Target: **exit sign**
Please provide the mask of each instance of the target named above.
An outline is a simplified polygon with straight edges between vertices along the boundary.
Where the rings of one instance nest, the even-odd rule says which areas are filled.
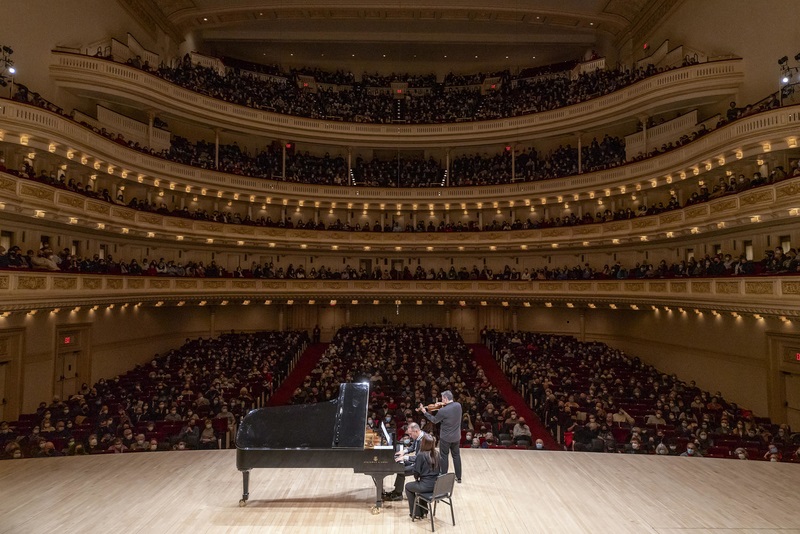
[[[63,343],[66,345],[70,344],[72,343],[72,339],[71,336],[65,336],[63,339]],[[800,354],[798,354],[798,358],[800,361]]]
[[[796,361],[800,361],[800,352],[797,352],[795,355]]]

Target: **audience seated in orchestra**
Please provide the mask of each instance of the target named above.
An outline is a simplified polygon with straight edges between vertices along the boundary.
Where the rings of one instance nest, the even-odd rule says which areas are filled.
[[[83,384],[78,392],[63,399],[55,396],[50,403],[42,402],[36,412],[22,415],[17,422],[0,422],[0,456],[8,459],[51,456],[120,453],[167,450],[217,449],[225,436],[233,430],[237,418],[256,406],[253,396],[266,397],[286,377],[292,359],[310,341],[306,332],[260,332],[249,334],[225,334],[213,339],[187,340],[182,347],[154,357],[152,361],[113,379],[100,379],[93,387]]]
[[[402,439],[409,424],[416,423],[426,432],[433,433],[433,426],[416,409],[420,403],[427,405],[437,402],[442,391],[451,390],[455,400],[463,405],[462,446],[468,447],[472,438],[478,438],[481,443],[489,433],[510,432],[505,415],[515,408],[506,403],[496,388],[488,381],[480,367],[475,367],[469,355],[469,350],[456,330],[436,327],[386,326],[345,327],[339,330],[316,367],[293,395],[293,403],[323,402],[336,396],[339,382],[369,381],[372,401],[368,425],[378,427],[383,420],[396,434],[396,439]],[[496,412],[502,416],[483,417]],[[467,431],[471,439],[467,441]]]
[[[694,382],[685,383],[673,375],[667,375],[633,357],[599,342],[579,342],[573,337],[525,332],[506,332],[485,331],[485,340],[511,379],[523,387],[537,414],[557,439],[572,451],[627,452],[635,454],[657,454],[796,462],[800,451],[800,433],[792,434],[787,425],[777,425],[723,398],[720,392],[712,394],[697,387]]]

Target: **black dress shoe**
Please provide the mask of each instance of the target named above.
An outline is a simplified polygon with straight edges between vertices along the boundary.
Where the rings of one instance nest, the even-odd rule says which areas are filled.
[[[403,499],[402,494],[393,492],[391,492],[386,496],[384,500],[391,501],[402,501]]]
[[[460,478],[458,478],[456,479],[457,483],[462,483],[462,479]]]

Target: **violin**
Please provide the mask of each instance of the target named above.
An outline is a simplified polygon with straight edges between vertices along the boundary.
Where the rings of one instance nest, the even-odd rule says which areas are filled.
[[[429,412],[435,412],[437,411],[445,405],[443,402],[439,401],[440,402],[433,403],[423,407]],[[421,412],[422,410],[422,406],[420,403],[420,407],[418,407],[416,411]]]

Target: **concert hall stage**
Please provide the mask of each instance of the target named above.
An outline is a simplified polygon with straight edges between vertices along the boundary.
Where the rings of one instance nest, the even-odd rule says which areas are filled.
[[[410,523],[406,501],[386,503],[382,515],[370,514],[375,493],[371,477],[348,470],[314,469],[253,469],[248,506],[239,508],[242,477],[235,467],[235,450],[134,454],[0,461],[0,533],[70,533],[107,531],[131,533],[302,532],[358,533],[371,532],[430,532],[430,521]],[[456,527],[451,526],[448,506],[440,506],[436,532],[569,533],[755,533],[800,533],[800,507],[796,504],[800,485],[800,465],[745,461],[603,454],[464,449],[464,483],[456,486],[454,496]],[[384,480],[387,490],[394,482],[393,476]]]

